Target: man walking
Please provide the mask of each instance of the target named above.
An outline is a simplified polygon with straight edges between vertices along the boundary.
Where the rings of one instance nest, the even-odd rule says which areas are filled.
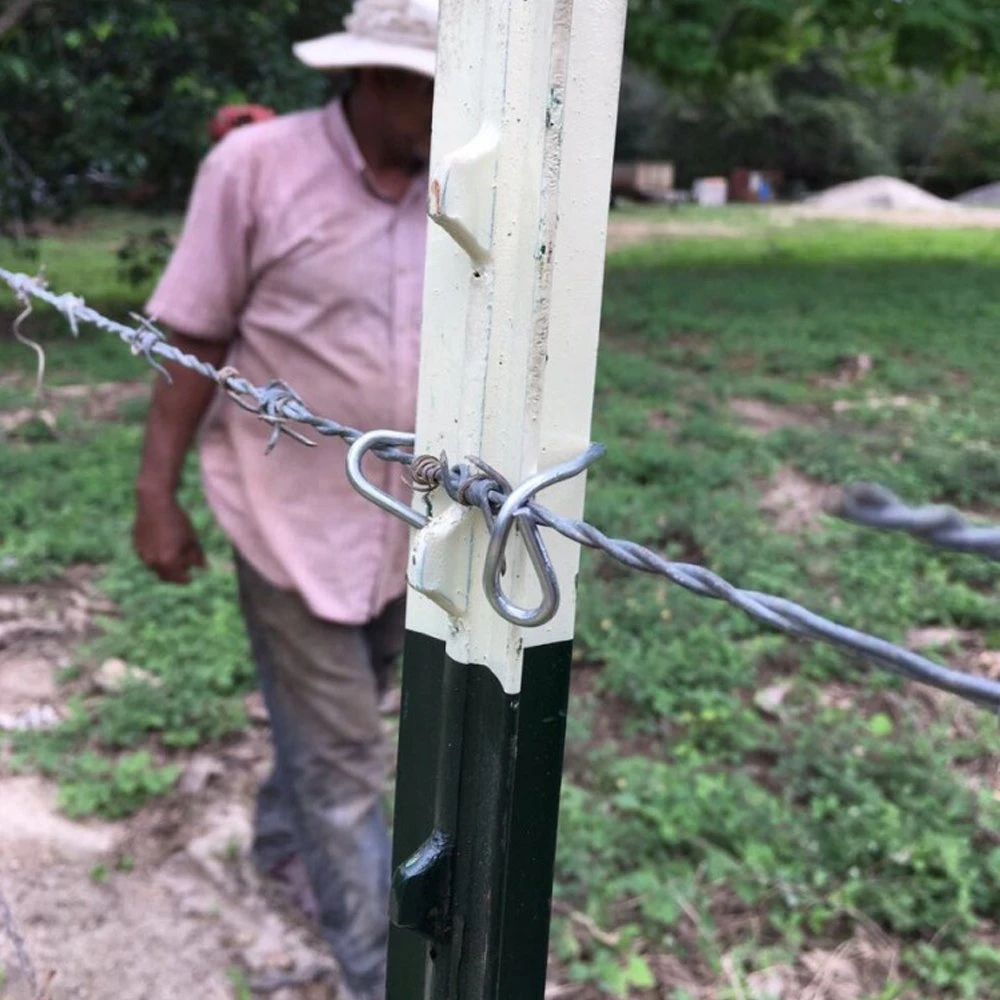
[[[259,791],[253,852],[259,870],[299,885],[301,906],[312,907],[354,997],[382,997],[384,989],[390,853],[382,805],[385,759],[378,700],[402,644],[407,528],[357,496],[345,479],[343,443],[325,441],[315,450],[291,442],[264,456],[269,429],[234,406],[198,375],[172,366],[173,386],[159,384],[153,397],[138,482],[134,544],[142,560],[164,580],[183,584],[204,559],[196,534],[176,495],[186,454],[199,429],[202,482],[211,509],[235,550],[240,600],[272,729],[275,769]],[[412,431],[415,418],[429,154],[438,0],[357,0],[343,31],[295,46],[299,59],[320,71],[348,70],[353,74],[347,95],[324,108],[234,129],[211,151],[199,170],[179,244],[147,309],[172,331],[176,346],[217,366],[230,365],[255,384],[281,376],[314,408],[364,430],[386,426]],[[409,502],[398,468],[385,465],[370,472],[377,485]]]

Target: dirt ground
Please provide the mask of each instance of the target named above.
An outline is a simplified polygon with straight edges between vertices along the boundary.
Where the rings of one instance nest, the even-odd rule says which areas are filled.
[[[607,245],[609,251],[615,251],[632,245],[675,237],[744,237],[762,222],[775,228],[787,228],[802,222],[822,220],[890,225],[915,228],[953,228],[1000,229],[1000,210],[980,208],[940,212],[874,208],[834,209],[811,205],[796,204],[771,207],[747,207],[745,221],[734,215],[725,221],[697,221],[680,217],[673,219],[654,216],[612,214],[609,221]]]
[[[244,1000],[255,996],[286,1000],[337,1000],[337,973],[320,940],[263,887],[248,860],[253,792],[270,761],[267,734],[258,697],[250,696],[247,707],[255,725],[248,733],[190,758],[175,793],[129,820],[117,823],[72,821],[58,810],[55,785],[37,776],[17,774],[0,756],[0,959],[2,1000]],[[56,681],[74,646],[87,636],[92,614],[108,609],[93,585],[93,571],[78,569],[56,584],[0,589],[0,727],[13,728],[26,720],[60,716],[66,691]],[[839,990],[839,982],[883,981],[895,959],[895,946],[866,936],[845,943],[843,950],[807,954],[802,968],[776,967],[753,976],[753,994],[832,1000],[863,995],[860,989]],[[779,473],[769,493],[771,510],[793,532],[819,513],[813,491]],[[658,982],[706,1000],[716,995],[715,988],[664,954],[653,962]],[[618,738],[629,752],[652,752],[649,746],[629,743],[618,726],[621,705],[604,698],[594,721],[594,739]],[[602,994],[591,988],[566,984],[555,964],[547,1000],[596,1000]],[[594,670],[574,670],[574,698],[582,703],[593,696]],[[586,761],[569,756],[568,774]],[[802,993],[799,982],[813,984]]]
[[[263,704],[255,693],[246,699],[253,725],[249,732],[190,758],[173,794],[123,822],[74,821],[59,810],[55,783],[16,771],[0,740],[0,1000],[249,1000],[250,996],[285,1000],[337,1000],[337,969],[317,934],[262,884],[249,859],[254,791],[271,763]],[[100,663],[67,686],[58,684],[59,673],[71,660],[73,647],[91,634],[93,616],[112,611],[94,585],[94,570],[79,567],[58,581],[39,585],[0,587],[0,733],[62,718],[68,691],[112,682],[117,672]],[[382,702],[388,734],[398,714],[398,691]],[[558,986],[547,995],[564,996]]]
[[[695,237],[700,236],[737,238],[746,235],[746,228],[721,222],[705,222],[682,219],[645,219],[641,217],[624,217],[612,215],[609,222],[607,245],[609,252],[628,246],[670,237]]]
[[[826,209],[816,206],[797,205],[782,207],[772,210],[773,217],[779,220],[792,221],[797,219],[808,220],[836,220],[893,225],[918,228],[956,228],[995,229],[1000,228],[1000,210],[981,208],[940,212],[933,212],[914,210],[872,208],[842,209]]]
[[[73,822],[57,810],[55,786],[39,777],[16,774],[0,757],[0,886],[9,914],[0,901],[0,966],[6,971],[0,992],[5,1000],[172,1000],[191,997],[206,1000],[240,997],[239,983],[250,983],[276,999],[336,997],[335,987],[314,981],[336,975],[320,941],[266,893],[248,861],[253,788],[270,761],[265,728],[259,723],[248,735],[189,761],[176,792],[165,804],[150,807],[128,822]],[[57,673],[68,660],[71,647],[86,634],[90,616],[102,606],[85,569],[52,586],[0,589],[0,725],[10,728],[61,710]]]

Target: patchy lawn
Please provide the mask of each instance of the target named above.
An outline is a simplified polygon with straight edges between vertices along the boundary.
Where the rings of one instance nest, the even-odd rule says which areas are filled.
[[[1000,997],[1000,736],[995,719],[945,697],[900,684],[828,649],[774,636],[733,611],[586,554],[581,582],[579,636],[561,829],[553,943],[553,997],[867,1000]],[[668,231],[663,243],[622,248],[609,262],[595,433],[609,453],[591,477],[588,517],[605,530],[709,566],[740,586],[779,594],[969,669],[996,671],[1000,662],[999,570],[988,563],[830,521],[821,511],[827,490],[859,478],[882,482],[907,500],[945,502],[1000,517],[997,413],[1000,232],[907,230],[827,223],[774,226],[723,213],[680,215],[696,227]],[[133,913],[137,870],[158,886],[184,846],[205,841],[205,815],[241,809],[266,758],[225,544],[210,526],[192,478],[187,495],[209,543],[210,569],[187,591],[157,585],[137,564],[129,548],[132,485],[150,376],[116,339],[88,330],[74,341],[58,317],[40,307],[24,328],[46,348],[51,391],[39,407],[31,399],[34,354],[0,338],[0,713],[22,717],[44,704],[64,717],[57,729],[14,735],[0,761],[0,795],[39,774],[57,783],[65,820],[97,814],[116,834],[88,849]],[[124,317],[146,291],[121,280],[113,251],[130,224],[118,219],[42,245],[53,288],[80,292],[94,306]],[[212,940],[220,995],[245,996],[245,976],[270,967],[261,946],[232,944],[222,933]],[[26,931],[48,962],[44,909],[25,863],[2,874],[18,905],[41,914]],[[247,876],[234,854],[210,872],[238,900]],[[190,936],[206,903],[199,896],[179,926]],[[56,981],[75,982],[76,953],[59,969]],[[121,847],[136,830],[148,835],[142,849]],[[271,950],[304,957],[286,942]]]

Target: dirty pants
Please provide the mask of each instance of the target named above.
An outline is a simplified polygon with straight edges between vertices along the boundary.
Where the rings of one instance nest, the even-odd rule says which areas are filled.
[[[388,831],[382,804],[387,754],[377,701],[403,645],[404,599],[394,602],[375,620],[364,626],[342,626],[316,618],[297,594],[274,587],[237,555],[237,572],[241,604],[271,725],[275,759],[273,770],[259,790],[255,821],[254,862],[261,871],[269,871],[297,852],[302,858],[316,899],[322,931],[340,965],[347,987],[361,996],[380,989],[384,980],[388,927],[388,900],[391,862]]]

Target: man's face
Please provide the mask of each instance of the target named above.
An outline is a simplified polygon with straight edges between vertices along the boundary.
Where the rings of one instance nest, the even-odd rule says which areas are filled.
[[[417,174],[426,169],[429,162],[434,89],[432,78],[400,70],[390,69],[377,69],[372,71],[371,83],[380,105],[384,147],[389,156],[402,168]]]

